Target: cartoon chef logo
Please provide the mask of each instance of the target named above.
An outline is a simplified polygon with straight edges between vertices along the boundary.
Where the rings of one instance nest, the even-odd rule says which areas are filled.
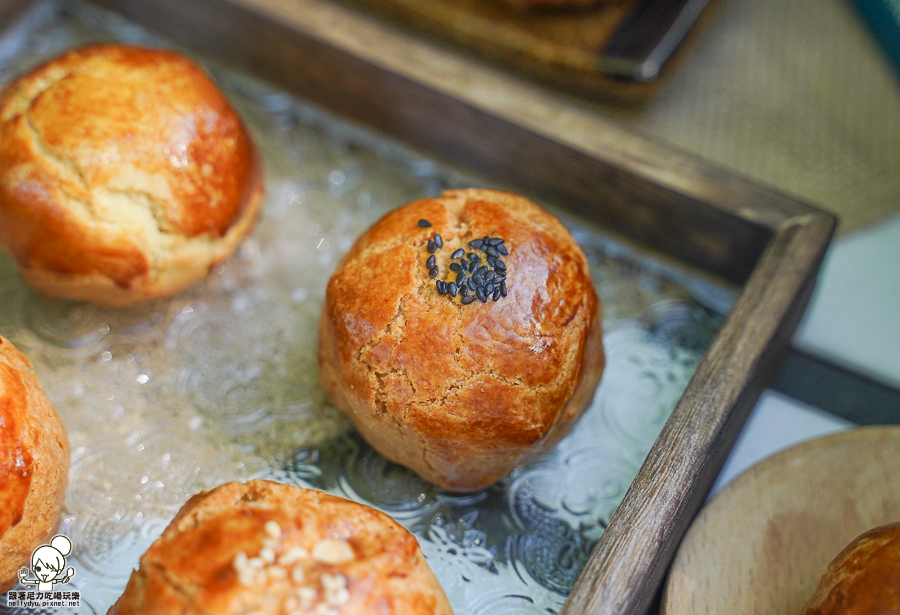
[[[45,592],[53,590],[54,585],[68,583],[75,573],[74,567],[65,568],[66,561],[65,557],[72,552],[72,542],[65,535],[56,535],[49,544],[40,546],[34,550],[31,559],[31,571],[36,578],[28,578],[29,570],[24,567],[19,570],[19,580],[24,585],[38,583],[38,591]]]

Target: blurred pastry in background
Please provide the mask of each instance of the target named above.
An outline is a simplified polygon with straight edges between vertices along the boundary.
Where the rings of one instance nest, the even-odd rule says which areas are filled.
[[[900,613],[900,521],[877,527],[864,533],[852,541],[829,565],[817,589],[804,608],[801,615],[880,615]]]
[[[114,44],[99,44],[80,48],[47,62],[10,84],[0,95],[0,247],[13,256],[25,281],[42,294],[120,307],[169,295],[204,277],[211,268],[225,259],[252,228],[265,195],[260,158],[243,122],[206,72],[178,53]]]
[[[0,336],[0,593],[5,592],[18,581],[20,568],[31,566],[32,551],[48,541],[56,527],[67,484],[70,463],[68,436],[54,408],[31,367],[31,362],[7,340]]]

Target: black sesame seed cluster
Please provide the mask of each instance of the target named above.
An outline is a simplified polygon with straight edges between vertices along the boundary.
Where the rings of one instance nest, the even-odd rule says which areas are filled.
[[[468,305],[478,300],[484,303],[490,300],[496,301],[507,296],[506,280],[507,268],[502,258],[509,255],[504,238],[486,236],[468,242],[469,253],[461,247],[451,254],[450,273],[450,281],[435,280],[436,288],[439,295],[451,298],[460,297],[460,302],[464,305]],[[430,279],[438,278],[439,273],[436,262],[435,253],[443,247],[443,238],[436,232],[427,243],[428,257],[426,261]],[[429,221],[422,219],[417,222],[421,228],[427,228],[432,226]]]

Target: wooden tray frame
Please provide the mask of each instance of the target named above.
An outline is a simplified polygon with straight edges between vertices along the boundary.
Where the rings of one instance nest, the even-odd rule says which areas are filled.
[[[312,102],[453,165],[471,169],[495,181],[567,204],[572,210],[632,240],[743,288],[738,298],[600,540],[562,611],[562,615],[644,613],[650,610],[682,536],[702,504],[758,396],[772,379],[807,302],[836,223],[831,215],[624,131],[572,100],[424,42],[345,7],[322,0],[92,0],[191,48],[249,71]],[[29,4],[28,0],[0,0],[0,24],[6,24]]]

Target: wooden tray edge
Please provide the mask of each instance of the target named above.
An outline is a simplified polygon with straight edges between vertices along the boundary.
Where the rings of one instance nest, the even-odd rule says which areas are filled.
[[[318,105],[460,167],[467,168],[540,196],[551,194],[577,212],[587,214],[615,232],[737,285],[745,283],[779,223],[799,214],[818,215],[817,210],[711,166],[691,156],[652,143],[619,128],[568,99],[383,26],[375,19],[326,0],[196,0],[187,4],[173,0],[94,0],[170,37],[199,52],[214,55],[300,95]]]
[[[811,294],[815,278],[835,228],[835,220],[826,215],[802,215],[780,226],[729,316],[713,342],[599,542],[560,615],[640,613],[648,612],[681,540],[705,500],[759,395],[773,378]]]
[[[19,16],[30,3],[32,0],[4,0],[0,2],[0,32],[13,25]]]

